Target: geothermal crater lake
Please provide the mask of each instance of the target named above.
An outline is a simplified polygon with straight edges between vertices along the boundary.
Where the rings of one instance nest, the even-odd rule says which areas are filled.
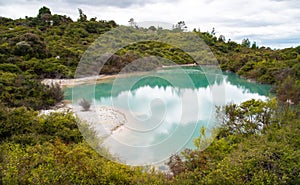
[[[80,117],[84,117],[88,120],[92,120],[92,127],[96,132],[102,141],[100,145],[108,149],[109,153],[117,157],[119,161],[127,164],[134,165],[154,164],[163,162],[171,156],[171,155],[187,148],[194,148],[193,140],[200,135],[200,128],[203,126],[207,128],[208,135],[210,130],[217,126],[218,122],[215,118],[216,106],[221,106],[230,103],[240,103],[247,100],[254,99],[266,100],[268,98],[270,86],[249,82],[232,73],[224,72],[214,76],[212,68],[195,66],[196,67],[186,67],[162,69],[150,72],[122,75],[112,78],[100,79],[95,84],[79,85],[66,89],[66,99],[73,100],[74,110]],[[78,102],[82,97],[94,103],[93,104],[90,111],[81,111],[79,107]],[[108,124],[115,126],[107,127]]]

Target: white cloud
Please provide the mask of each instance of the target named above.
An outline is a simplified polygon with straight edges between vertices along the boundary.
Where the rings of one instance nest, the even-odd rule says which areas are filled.
[[[119,24],[128,24],[128,20],[132,17],[137,21],[157,21],[168,22],[174,24],[181,20],[185,21],[189,29],[198,28],[202,31],[211,31],[214,26],[218,34],[225,35],[227,39],[231,39],[239,42],[244,38],[248,38],[252,41],[256,41],[260,46],[265,45],[273,48],[288,47],[300,45],[300,5],[298,0],[255,0],[251,1],[241,0],[228,0],[218,1],[196,0],[179,0],[175,1],[167,0],[145,0],[147,1],[137,0],[131,1],[127,0],[123,1],[99,0],[94,1],[78,0],[73,1],[69,0],[66,1],[58,0],[50,2],[43,2],[35,0],[10,0],[12,1],[0,2],[0,16],[15,18],[30,16],[36,16],[39,8],[44,5],[49,7],[53,13],[65,14],[75,20],[78,18],[78,8],[81,8],[88,17],[98,17],[98,19],[110,20],[114,20]]]

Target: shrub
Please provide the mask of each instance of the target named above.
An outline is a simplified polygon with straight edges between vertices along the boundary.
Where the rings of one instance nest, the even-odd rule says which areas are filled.
[[[90,110],[91,102],[90,102],[84,98],[80,100],[79,105],[83,107],[82,108],[85,110],[83,111],[89,111]]]
[[[58,102],[62,101],[64,97],[64,93],[58,83],[52,83],[50,87],[50,94],[52,98],[53,98]]]

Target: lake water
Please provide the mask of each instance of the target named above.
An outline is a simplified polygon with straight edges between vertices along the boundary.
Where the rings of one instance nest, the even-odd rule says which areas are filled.
[[[215,107],[227,104],[232,102],[239,103],[253,98],[258,99],[266,100],[269,94],[270,86],[264,85],[249,82],[232,73],[224,73],[220,75],[211,76],[199,67],[185,67],[183,68],[177,68],[163,69],[151,72],[127,75],[120,75],[115,78],[102,80],[96,84],[82,85],[66,89],[66,99],[73,99],[75,104],[83,97],[91,101],[96,105],[103,105],[112,107],[125,115],[127,122],[110,136],[104,139],[103,144],[109,151],[113,155],[118,157],[119,162],[134,165],[154,164],[163,162],[168,159],[171,155],[180,151],[186,148],[194,148],[193,140],[200,135],[199,131],[202,126],[207,127],[208,135],[212,128],[216,127],[218,123],[215,119]],[[96,131],[102,127],[95,127]]]

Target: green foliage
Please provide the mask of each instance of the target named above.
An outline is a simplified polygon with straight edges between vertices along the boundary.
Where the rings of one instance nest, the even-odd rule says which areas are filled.
[[[34,57],[39,58],[44,58],[48,56],[45,42],[41,39],[39,35],[32,33],[26,33],[22,35],[15,38],[14,40],[16,43],[14,49],[14,54],[18,56],[23,56],[26,58],[30,58]]]
[[[158,56],[163,58],[174,62],[178,64],[191,64],[195,63],[195,62],[192,57],[180,49],[165,43],[153,41],[145,41],[143,42],[135,43],[127,46],[116,52],[117,55],[121,55],[121,62],[123,62],[126,64],[138,58],[153,56]],[[115,61],[119,59],[116,59],[112,61]]]
[[[2,23],[0,29],[2,38],[0,42],[0,63],[11,63],[12,60],[21,62],[13,63],[23,71],[26,71],[37,74],[37,78],[72,78],[81,56],[91,43],[103,33],[118,25],[113,21],[95,21],[97,20],[89,21],[73,22],[69,17],[56,14],[52,15],[50,9],[46,7],[42,7],[39,11],[37,17],[27,17],[24,19],[13,20],[5,18],[1,18]],[[12,68],[6,70],[4,71],[14,72]],[[84,13],[80,16],[84,17]]]
[[[82,141],[82,137],[77,127],[77,121],[71,113],[53,113],[47,116],[38,116],[37,112],[28,110],[24,107],[10,109],[1,105],[0,116],[0,143],[4,141],[11,141],[22,144],[30,145],[43,142],[48,141],[54,140],[55,138],[59,138],[66,143],[77,143]]]
[[[5,72],[7,72],[19,74],[21,73],[21,70],[17,65],[9,63],[2,63],[4,64],[0,64],[0,71]]]
[[[274,99],[270,101],[266,102],[260,100],[256,100],[252,99],[242,103],[239,105],[233,104],[227,105],[221,108],[218,108],[217,112],[219,121],[223,128],[220,134],[224,136],[232,134],[239,134],[247,136],[248,135],[252,135],[256,133],[260,133],[266,129],[276,121],[276,118],[272,115],[274,115],[277,108],[276,102]]]
[[[173,156],[169,164],[172,171],[175,176],[172,180],[174,184],[180,184],[182,183],[191,184],[221,184],[299,184],[300,151],[299,149],[300,141],[298,135],[300,127],[299,116],[298,110],[292,110],[287,107],[283,109],[276,106],[276,101],[272,100],[269,102],[263,102],[251,100],[238,105],[228,105],[223,108],[231,110],[225,113],[226,118],[222,118],[223,122],[216,137],[210,146],[205,151],[197,150],[186,150],[179,156]],[[247,129],[243,123],[248,122],[250,117],[255,118],[251,122],[256,124],[261,122],[261,118],[269,117],[272,124],[267,127],[259,129],[255,132],[245,133]],[[245,111],[245,107],[248,109],[244,117],[234,124],[236,117],[241,111]],[[261,110],[273,110],[266,115],[266,112]],[[238,130],[236,126],[245,128]],[[206,137],[199,136],[203,139]]]
[[[0,140],[1,142],[13,136],[14,135],[21,135],[26,134],[31,131],[31,126],[33,125],[37,122],[36,118],[35,120],[36,112],[30,111],[32,112],[25,110],[27,109],[23,107],[14,109],[9,109],[3,106],[1,106],[0,113],[1,117],[0,128]]]
[[[287,102],[291,104],[298,104],[300,100],[300,82],[299,80],[295,80],[290,76],[288,76],[278,87],[277,91],[277,95],[279,99],[283,102]]]
[[[48,87],[42,84],[38,81],[33,79],[29,76],[19,75],[12,73],[4,72],[0,74],[0,95],[1,101],[5,106],[12,107],[26,106],[35,109],[40,109],[47,108],[54,105],[58,102],[62,100],[63,94],[60,88],[56,85],[52,86],[53,87]]]
[[[23,63],[19,64],[21,68],[22,68],[24,72],[32,75],[36,75],[36,78],[67,78],[72,76],[72,73],[70,69],[64,65],[63,65],[61,60],[53,58],[50,58],[42,60],[34,58],[30,59],[30,60]]]
[[[57,140],[53,143],[46,142],[42,145],[29,146],[23,147],[17,144],[8,143],[1,146],[3,155],[7,156],[3,161],[1,166],[2,176],[2,180],[4,184],[163,184],[164,180],[160,179],[158,175],[142,173],[139,169],[134,169],[127,166],[114,163],[108,161],[99,155],[85,143],[67,145],[59,140]]]
[[[44,6],[43,7],[39,9],[39,14],[38,12],[37,18],[42,18],[43,15],[47,14],[51,15],[51,13],[50,9]]]

